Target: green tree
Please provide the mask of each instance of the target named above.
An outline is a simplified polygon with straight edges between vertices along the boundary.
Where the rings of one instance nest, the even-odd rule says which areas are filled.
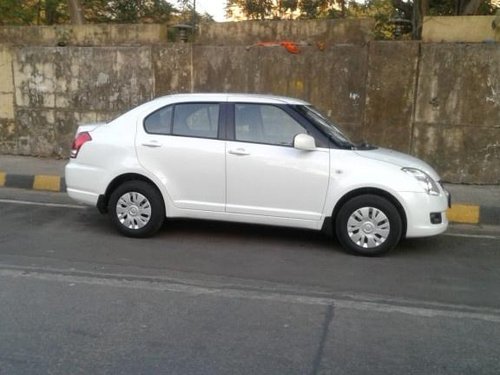
[[[395,10],[392,0],[371,0],[363,3],[353,2],[349,4],[348,11],[348,16],[353,18],[360,17],[369,17],[375,20],[374,34],[376,39],[392,39],[394,36],[394,24],[391,20],[394,18]]]
[[[68,21],[67,2],[64,0],[0,0],[0,25],[19,25],[42,24],[48,24],[63,23]]]
[[[179,22],[195,25],[199,25],[201,23],[214,22],[213,18],[210,14],[206,13],[202,14],[197,11],[196,4],[196,0],[177,0],[178,8],[178,12],[176,16],[179,20]]]
[[[103,0],[81,0],[84,17],[87,22],[96,23],[163,23],[169,21],[173,14],[177,11],[175,7],[169,3],[163,0],[117,0],[113,1]]]
[[[71,0],[0,0],[0,25],[28,25],[57,24],[68,23],[71,19],[75,24],[72,6],[76,7],[82,17],[82,21],[93,23],[163,23],[170,20],[177,10],[172,4],[164,0],[81,0],[77,1]]]
[[[482,15],[493,14],[496,9],[491,0],[366,0],[362,1],[358,0],[307,0],[226,0],[226,11],[229,16],[233,16],[235,9],[243,13],[247,19],[251,19],[320,18],[355,17],[372,17],[376,21],[375,34],[378,39],[390,39],[394,37],[395,24],[399,22],[411,34],[407,34],[415,39],[420,39],[423,17],[427,15],[467,15],[478,14]]]
[[[490,0],[416,0],[412,1],[394,0],[368,0],[363,2],[353,2],[349,3],[348,12],[348,16],[353,17],[371,17],[375,19],[375,35],[377,39],[394,39],[395,21],[402,20],[407,22],[402,24],[407,33],[406,38],[420,39],[423,21],[423,16],[443,16],[466,15],[474,14],[485,15],[494,13],[494,6]]]
[[[37,13],[37,6],[36,2],[32,1],[30,2],[26,1],[14,0],[0,0],[0,25],[17,25],[30,24],[36,19]]]
[[[70,17],[71,23],[74,24],[80,25],[84,22],[82,9],[80,0],[67,0],[68,5],[68,9]]]
[[[232,17],[234,9],[238,9],[249,19],[276,19],[297,18],[308,19],[337,16],[343,15],[345,8],[345,0],[228,0],[226,3],[226,13]]]
[[[395,10],[395,14],[411,22],[412,28],[412,38],[419,39],[421,35],[423,21],[423,17],[429,15],[441,16],[466,15],[484,15],[493,14],[495,7],[491,0],[415,0],[411,1],[397,0],[391,0]]]

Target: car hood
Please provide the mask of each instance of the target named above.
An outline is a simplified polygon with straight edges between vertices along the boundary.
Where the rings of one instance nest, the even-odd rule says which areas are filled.
[[[436,171],[427,163],[415,157],[396,151],[388,149],[382,148],[376,148],[378,149],[360,150],[355,151],[358,156],[364,157],[389,163],[396,165],[400,167],[407,167],[416,168],[421,170],[425,172],[432,177],[436,181],[440,180],[440,178]]]

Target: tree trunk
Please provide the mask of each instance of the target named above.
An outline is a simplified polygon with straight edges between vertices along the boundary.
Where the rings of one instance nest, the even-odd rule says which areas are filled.
[[[462,6],[460,10],[460,15],[472,15],[476,14],[481,4],[481,0],[467,0],[469,1],[464,1],[462,2]]]
[[[413,39],[419,39],[421,38],[423,23],[423,19],[429,12],[429,0],[415,0],[414,2],[412,20],[413,31],[412,34]]]
[[[70,15],[71,23],[75,25],[80,25],[84,23],[82,12],[82,10],[80,0],[68,0],[68,6]]]
[[[420,9],[422,16],[426,16],[429,12],[429,0],[420,0]]]

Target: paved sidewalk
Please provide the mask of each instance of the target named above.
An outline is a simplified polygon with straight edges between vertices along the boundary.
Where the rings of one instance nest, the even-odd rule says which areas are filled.
[[[35,157],[0,155],[0,186],[39,190],[65,192],[64,168],[68,161],[67,159],[36,158]],[[500,225],[500,185],[474,185],[444,184],[451,193],[452,197],[452,208],[447,212],[450,222],[459,223],[489,225]]]

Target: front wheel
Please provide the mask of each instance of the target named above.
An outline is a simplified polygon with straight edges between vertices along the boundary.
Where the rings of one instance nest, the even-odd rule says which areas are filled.
[[[345,249],[356,254],[368,256],[373,256],[380,255],[394,248],[400,240],[402,235],[402,219],[397,209],[389,200],[377,195],[366,194],[355,197],[346,202],[340,209],[336,218],[336,232],[338,240]]]
[[[148,183],[143,181],[127,181],[114,190],[109,199],[108,208],[110,219],[114,226],[122,233],[130,237],[145,237],[150,236],[159,230],[163,223],[165,218],[165,210],[163,200],[161,195],[155,187]]]

